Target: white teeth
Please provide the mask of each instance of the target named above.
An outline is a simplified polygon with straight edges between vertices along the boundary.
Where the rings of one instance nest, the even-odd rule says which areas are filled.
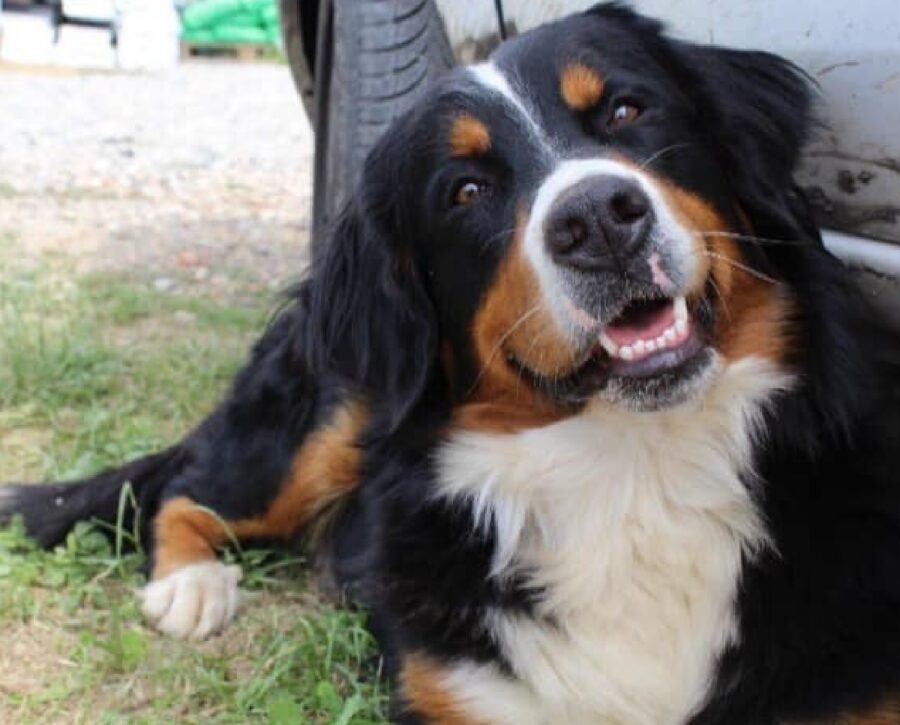
[[[615,342],[610,339],[604,332],[599,335],[599,341],[604,350],[612,357],[616,357],[619,350]]]
[[[673,301],[673,323],[654,338],[636,340],[630,344],[619,347],[605,332],[599,334],[599,343],[611,357],[627,361],[634,360],[639,360],[658,351],[674,348],[682,344],[689,334],[690,326],[690,321],[685,297],[679,297]]]
[[[676,326],[679,321],[688,322],[688,315],[686,299],[684,296],[680,296],[674,300],[674,315],[676,322]]]

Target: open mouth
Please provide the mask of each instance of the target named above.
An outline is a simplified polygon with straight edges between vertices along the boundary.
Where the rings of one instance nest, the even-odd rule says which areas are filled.
[[[685,296],[681,297],[631,301],[604,329],[599,335],[599,349],[592,350],[592,357],[605,354],[609,359],[610,374],[622,377],[648,377],[677,368],[702,349],[702,343],[691,318]]]
[[[557,399],[576,402],[586,400],[615,381],[619,393],[630,398],[640,398],[651,407],[678,399],[678,390],[684,382],[693,378],[709,361],[704,331],[708,326],[702,300],[692,309],[685,296],[670,298],[632,299],[599,332],[595,327],[581,362],[574,370],[561,377],[549,377],[535,373],[517,360],[513,359],[520,371],[538,387]]]

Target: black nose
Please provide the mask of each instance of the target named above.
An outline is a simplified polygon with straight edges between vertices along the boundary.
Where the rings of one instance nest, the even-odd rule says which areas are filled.
[[[583,180],[564,192],[554,204],[548,216],[545,228],[546,243],[554,260],[563,265],[579,268],[593,269],[605,267],[624,268],[624,263],[641,250],[646,242],[652,222],[651,202],[636,181],[616,176],[597,176]]]

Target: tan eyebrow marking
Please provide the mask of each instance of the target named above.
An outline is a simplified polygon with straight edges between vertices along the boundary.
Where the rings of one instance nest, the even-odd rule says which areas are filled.
[[[482,155],[488,152],[491,146],[490,134],[485,124],[470,114],[464,112],[454,119],[450,134],[450,144],[452,157],[462,157]]]
[[[560,77],[560,94],[568,107],[576,111],[583,111],[597,104],[601,98],[604,86],[604,79],[598,72],[581,63],[571,63],[564,68]]]

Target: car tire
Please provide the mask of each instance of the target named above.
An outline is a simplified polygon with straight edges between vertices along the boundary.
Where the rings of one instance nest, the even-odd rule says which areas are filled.
[[[434,0],[331,0],[319,8],[314,100],[315,156],[313,202],[313,256],[320,254],[331,227],[355,187],[368,151],[390,124],[417,100],[432,80],[455,64]]]
[[[280,25],[282,33],[283,49],[297,91],[308,117],[312,118],[314,112],[313,97],[312,64],[314,59],[307,57],[308,48],[315,48],[315,39],[316,27],[306,28],[307,24],[316,25],[316,5],[307,5],[307,12],[312,14],[307,17],[301,10],[302,0],[278,0]]]

